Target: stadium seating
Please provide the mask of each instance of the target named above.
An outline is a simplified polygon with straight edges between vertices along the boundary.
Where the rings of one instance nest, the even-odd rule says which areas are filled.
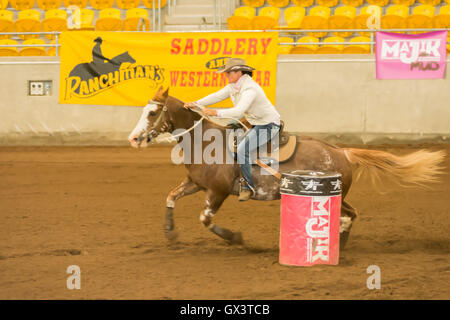
[[[119,9],[115,8],[109,8],[105,9],[99,11],[99,17],[96,22],[96,30],[99,31],[118,31],[122,29],[121,11]]]
[[[433,16],[434,27],[437,28],[450,28],[450,5],[446,5],[441,7],[440,8],[439,12],[434,18]]]
[[[56,56],[56,47],[49,47],[49,49],[47,51],[47,55],[50,56]],[[53,40],[49,43],[52,44],[56,44],[56,42],[57,41]],[[59,53],[60,55],[60,51],[59,49]]]
[[[376,5],[382,7],[383,7],[387,5],[388,5],[389,1],[390,0],[367,0],[367,4],[368,3],[371,5]]]
[[[67,30],[67,13],[65,10],[57,9],[53,9],[46,12],[44,20],[42,22],[42,31],[47,32],[59,31],[63,31]],[[46,35],[48,39],[52,39],[55,37],[52,35]]]
[[[22,47],[19,51],[19,55],[22,56],[44,56],[46,55],[46,51],[44,47]],[[45,44],[45,41],[41,39],[28,39],[23,42],[23,45],[30,45]]]
[[[341,0],[341,1],[344,5],[356,7],[360,7],[363,4],[364,0]]]
[[[329,8],[334,7],[338,4],[339,0],[316,0],[317,5],[322,6],[329,7],[331,7]]]
[[[329,29],[354,29],[354,24],[353,22],[356,15],[356,8],[351,6],[342,6],[335,9],[334,15],[329,18]],[[344,37],[352,36],[353,32],[334,32],[334,35]]]
[[[0,47],[0,56],[17,56],[18,54],[18,52],[17,47]],[[18,44],[17,41],[10,39],[0,39],[0,45],[16,45]]]
[[[315,53],[319,46],[317,44],[311,45],[303,44],[299,44],[292,48],[292,49],[290,53],[293,54],[311,54]],[[318,43],[319,39],[315,37],[309,36],[304,36],[306,37],[302,37],[295,42],[302,43]]]
[[[349,54],[366,54],[370,53],[370,44],[350,44],[344,48],[342,53]],[[350,38],[350,42],[369,42],[372,40],[368,37],[361,36]]]
[[[304,7],[291,6],[293,7],[289,7],[284,10],[284,16],[287,23],[287,27],[293,29],[299,29],[303,20],[305,16],[306,11]]]
[[[237,8],[236,9],[233,16],[228,17],[227,22],[228,26],[230,30],[250,30],[252,29],[251,24],[252,19],[255,17],[256,13],[256,9],[251,7],[245,6]]]
[[[117,6],[121,9],[127,10],[130,9],[137,8],[140,2],[140,0],[116,0]]]
[[[409,7],[413,5],[414,5],[415,1],[416,0],[392,0],[393,3],[397,5],[403,5]]]
[[[64,6],[67,8],[69,8],[71,5],[79,7],[81,9],[85,8],[88,2],[88,0],[63,0]]]
[[[315,0],[292,0],[292,2],[295,6],[304,7],[309,7],[313,5],[314,1]]]
[[[147,9],[139,8],[131,8],[133,9],[128,9],[126,12],[126,17],[123,21],[123,30],[126,31],[140,31],[144,30],[144,27],[147,32],[150,28],[150,24],[148,16],[149,15]],[[139,30],[138,29],[140,20],[142,21]]]
[[[38,7],[45,11],[53,9],[57,9],[59,8],[61,4],[61,0],[37,0]]]
[[[262,30],[273,29],[277,27],[280,14],[280,9],[276,7],[269,6],[267,7],[260,8],[259,15],[254,17],[251,22],[252,26],[252,29],[258,30]]]
[[[381,16],[381,27],[384,29],[399,29],[407,27],[407,18],[409,14],[409,8],[405,6],[401,5],[392,5],[387,8],[386,15]]]
[[[93,10],[84,8],[85,9],[81,9],[81,30],[94,30],[95,28],[93,25],[94,17],[95,13]]]
[[[143,0],[143,2],[144,6],[150,9],[153,9],[153,0]],[[161,5],[161,9],[162,8],[166,5],[167,0],[162,0],[160,1]],[[155,8],[159,8],[158,0],[155,0]]]
[[[287,7],[285,6],[289,5],[289,0],[267,0],[267,3],[271,6],[280,8]]]
[[[319,47],[316,51],[316,53],[321,54],[337,54],[342,53],[342,52],[344,48],[344,44],[327,44],[327,42],[345,42],[345,39],[341,37],[333,36],[332,37],[328,37],[323,40],[323,45]]]
[[[374,5],[371,5],[361,8],[361,11],[359,15],[355,17],[354,21],[354,25],[355,29],[368,29],[368,25],[367,24],[369,17],[373,15],[373,16],[378,17],[381,21],[381,18],[382,8],[378,6]],[[362,36],[370,37],[371,32],[360,32],[358,33]]]
[[[422,4],[426,4],[434,6],[436,6],[441,3],[441,0],[417,0]]]
[[[301,26],[302,29],[328,29],[328,20],[330,16],[330,12],[331,12],[330,8],[323,6],[315,6],[309,10],[309,15],[304,17]],[[328,32],[309,32],[308,35],[314,37],[324,37]]]
[[[278,54],[289,54],[294,45],[278,45]],[[278,42],[279,43],[289,43],[293,42],[293,39],[290,37],[279,37]]]
[[[113,6],[114,2],[114,0],[90,0],[90,3],[93,8],[97,10],[101,10],[110,8]]]
[[[420,5],[413,8],[413,14],[407,17],[407,28],[433,28],[433,18],[435,14],[435,7],[430,5]],[[411,32],[414,33],[422,33],[420,32]]]
[[[35,0],[10,0],[10,4],[15,10],[19,11],[23,10],[27,10],[33,8],[35,3]]]
[[[254,8],[263,6],[265,1],[266,0],[243,0],[243,4],[244,2],[245,6],[254,7]]]
[[[0,32],[14,32],[13,12],[8,10],[0,10]],[[0,35],[0,39],[9,38],[9,36],[7,35]]]
[[[38,10],[31,9],[27,10],[19,11],[18,18],[15,22],[15,30],[18,32],[40,32],[41,30],[40,12]],[[37,38],[39,35],[21,35],[20,37],[23,39],[28,39]]]
[[[9,0],[1,0],[0,3],[0,10],[3,10],[7,8],[8,6]]]

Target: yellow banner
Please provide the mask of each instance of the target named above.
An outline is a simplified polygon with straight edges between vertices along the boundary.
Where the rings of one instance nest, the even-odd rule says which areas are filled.
[[[218,90],[228,84],[225,74],[216,74],[216,69],[225,64],[227,57],[245,58],[247,65],[254,67],[253,79],[260,84],[273,104],[275,104],[277,43],[278,36],[277,32],[237,32],[185,33],[159,33],[68,31],[61,34],[60,103],[71,104],[112,105],[143,106],[153,97],[159,86],[170,87],[169,94],[183,101],[194,101]],[[230,99],[216,107],[232,107]]]

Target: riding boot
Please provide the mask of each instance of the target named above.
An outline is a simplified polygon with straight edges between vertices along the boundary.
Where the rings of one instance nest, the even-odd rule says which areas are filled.
[[[244,178],[241,178],[240,183],[241,181],[240,187],[240,191],[238,200],[242,202],[242,201],[246,201],[250,199],[253,193],[254,194],[255,194],[254,190],[251,186],[246,183]]]

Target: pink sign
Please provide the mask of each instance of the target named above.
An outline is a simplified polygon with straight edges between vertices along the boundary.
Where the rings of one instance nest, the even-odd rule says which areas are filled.
[[[384,32],[376,32],[376,79],[423,79],[444,78],[446,63],[446,53],[447,31],[434,31],[426,33],[410,35]]]

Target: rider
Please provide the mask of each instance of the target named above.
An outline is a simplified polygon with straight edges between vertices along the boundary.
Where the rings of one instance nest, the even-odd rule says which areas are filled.
[[[101,37],[97,37],[94,41],[96,43],[92,51],[93,60],[93,64],[98,67],[99,74],[101,74],[103,70],[102,66],[103,67],[105,63],[105,60],[110,61],[110,59],[106,58],[102,53],[101,47],[102,43],[102,39]]]
[[[224,66],[218,69],[217,73],[225,73],[228,79],[229,84],[220,90],[205,97],[197,101],[198,104],[205,106],[211,105],[229,98],[232,100],[234,107],[228,109],[218,110],[202,108],[203,115],[240,119],[244,116],[249,123],[254,126],[239,144],[237,150],[237,157],[245,183],[240,190],[239,201],[247,201],[255,192],[255,188],[252,177],[252,169],[250,155],[257,147],[265,144],[279,132],[280,128],[280,116],[265,94],[261,86],[252,79],[253,72],[254,68],[247,66],[245,60],[238,58],[229,58]],[[192,107],[196,103],[185,103],[186,108]],[[261,134],[265,129],[267,134]]]

